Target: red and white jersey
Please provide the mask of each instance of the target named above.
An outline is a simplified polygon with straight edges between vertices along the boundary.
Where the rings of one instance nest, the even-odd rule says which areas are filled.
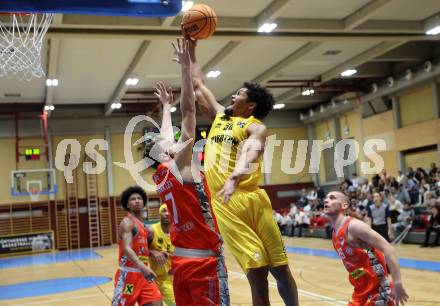
[[[210,194],[204,176],[202,176],[202,182],[198,183],[194,182],[183,182],[183,184],[173,175],[166,164],[161,164],[153,176],[154,183],[159,186],[157,191],[160,196],[163,203],[166,203],[170,218],[170,236],[172,244],[176,247],[191,249],[198,249],[211,250],[217,254],[221,252],[222,242],[218,227],[211,204]]]
[[[149,254],[148,243],[148,230],[144,226],[141,221],[134,216],[132,214],[128,213],[127,217],[131,219],[135,224],[133,231],[133,238],[131,247],[141,261],[146,265],[148,265],[148,258]],[[121,238],[119,240],[119,267],[126,267],[137,268],[137,265],[130,261],[124,253],[123,246],[123,242]]]
[[[349,273],[349,281],[354,287],[354,298],[359,297],[368,296],[379,287],[384,287],[384,292],[389,292],[390,284],[387,278],[388,274],[383,253],[373,248],[366,249],[359,247],[350,245],[347,240],[347,228],[352,218],[348,217],[337,233],[333,231],[332,240],[334,248],[341,259],[346,269]]]

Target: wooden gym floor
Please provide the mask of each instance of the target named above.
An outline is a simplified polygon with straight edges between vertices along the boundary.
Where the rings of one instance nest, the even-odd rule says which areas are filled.
[[[45,263],[37,260],[38,256],[22,257],[0,259],[0,305],[14,306],[49,305],[53,306],[58,305],[69,306],[73,305],[96,306],[110,305],[113,292],[113,281],[108,280],[114,276],[117,265],[117,245],[109,247],[100,248],[90,252],[96,258],[74,258],[63,262]],[[333,252],[330,241],[316,238],[285,238],[286,245],[289,255],[289,262],[300,291],[300,302],[301,306],[326,305],[345,305],[351,294],[352,290],[346,273],[340,260],[333,257]],[[402,268],[402,272],[404,284],[410,296],[410,301],[405,305],[440,306],[439,288],[440,272],[440,248],[433,248],[421,249],[416,245],[399,245],[397,249],[399,255],[403,260],[402,264],[406,266],[416,266],[417,268]],[[9,286],[14,284],[52,279],[73,278],[100,277],[106,280],[90,287],[66,292],[62,287],[60,293],[28,297],[22,297],[30,294],[34,294],[43,288],[25,286],[21,289],[21,285]],[[229,285],[232,305],[252,305],[250,291],[246,278],[230,253],[226,249],[226,260],[229,272]],[[270,277],[270,293],[272,305],[284,305],[278,294],[274,280]],[[1,291],[10,293],[18,298],[10,299],[5,299],[5,294]],[[22,263],[15,264],[17,260]]]

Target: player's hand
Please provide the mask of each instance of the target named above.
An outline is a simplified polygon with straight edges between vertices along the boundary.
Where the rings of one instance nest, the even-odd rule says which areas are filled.
[[[188,39],[184,38],[177,38],[177,40],[175,44],[173,41],[172,45],[175,51],[174,53],[177,57],[178,58],[173,58],[173,61],[177,62],[184,66],[189,66],[190,64],[189,43]]]
[[[163,106],[170,106],[172,105],[174,101],[172,89],[170,86],[168,89],[168,91],[163,82],[157,82],[155,88],[155,90],[154,95],[159,99]]]
[[[141,273],[142,273],[146,280],[150,281],[148,282],[153,282],[156,277],[157,279],[157,276],[148,266],[144,265],[143,264],[140,268]]]
[[[402,283],[394,283],[394,286],[396,306],[402,305],[406,302],[409,297],[404,288],[403,287]]]
[[[195,39],[191,37],[190,36],[188,32],[184,29],[183,24],[181,24],[181,26],[182,36],[190,42],[189,46],[190,48],[194,48],[197,44],[197,39]]]
[[[238,179],[235,177],[231,176],[226,180],[224,185],[222,189],[217,193],[217,196],[222,196],[223,198],[223,203],[226,204],[228,203],[231,197],[235,191],[236,187],[238,183]]]
[[[150,256],[158,265],[162,266],[166,264],[167,263],[167,259],[166,254],[160,251],[154,250],[150,250]]]

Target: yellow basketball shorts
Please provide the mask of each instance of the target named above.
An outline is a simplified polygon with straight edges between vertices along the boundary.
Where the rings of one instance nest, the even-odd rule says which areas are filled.
[[[227,247],[229,248],[243,270],[246,274],[249,269],[267,266],[271,268],[283,265],[287,265],[288,261],[283,241],[278,227],[273,217],[272,208],[269,197],[263,189],[259,189],[249,192],[241,190],[234,193],[231,198],[229,203],[223,205],[221,197],[212,197],[212,203],[219,228]]]
[[[163,299],[164,302],[169,306],[175,305],[175,300],[173,288],[173,282],[172,277],[168,277],[164,279],[157,279],[156,282],[162,295]]]

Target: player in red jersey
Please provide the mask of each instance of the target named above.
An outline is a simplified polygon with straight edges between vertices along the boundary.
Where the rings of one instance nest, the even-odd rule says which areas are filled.
[[[148,243],[152,241],[153,237],[153,231],[143,226],[141,213],[147,202],[147,196],[145,192],[141,187],[136,186],[127,188],[121,195],[121,204],[125,210],[129,211],[128,215],[121,221],[119,228],[119,268],[115,276],[115,288],[112,306],[133,306],[137,304],[141,306],[162,306],[162,296],[154,280],[156,276],[152,270],[148,267],[148,258],[149,254]]]
[[[167,205],[171,222],[170,235],[171,241],[175,248],[172,259],[173,283],[176,305],[180,306],[203,305],[217,305],[226,306],[230,305],[227,278],[227,273],[222,252],[222,241],[212,209],[209,192],[204,176],[193,162],[193,147],[195,135],[196,121],[195,117],[196,111],[192,85],[190,77],[190,64],[188,48],[188,41],[184,39],[178,39],[176,44],[172,43],[182,71],[181,101],[182,123],[181,137],[178,143],[174,143],[172,130],[170,109],[172,102],[172,92],[167,90],[163,84],[159,83],[156,88],[156,95],[163,104],[163,114],[160,140],[157,140],[159,162],[154,166],[158,169],[152,177],[157,186],[157,190],[163,202]],[[146,145],[146,154],[150,156],[156,141],[151,139]]]
[[[338,254],[341,258],[346,269],[349,273],[349,281],[354,287],[354,292],[348,306],[380,306],[402,305],[408,300],[408,295],[403,287],[397,255],[393,247],[381,236],[366,224],[356,219],[344,215],[349,206],[349,200],[347,196],[341,192],[335,191],[328,194],[324,202],[324,211],[331,221],[333,228],[333,233],[332,237],[333,245]],[[393,282],[389,281],[388,277],[387,264],[391,272]]]

